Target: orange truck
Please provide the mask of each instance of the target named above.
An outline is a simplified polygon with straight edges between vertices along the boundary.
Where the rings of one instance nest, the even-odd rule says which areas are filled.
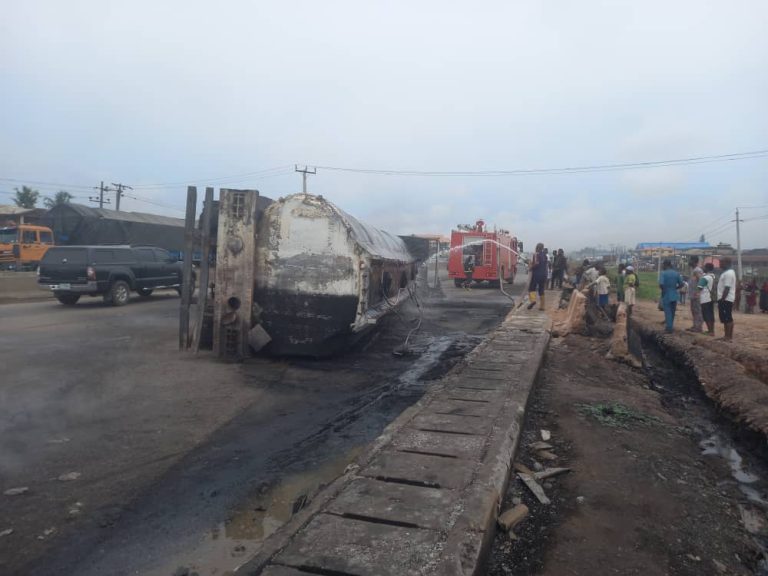
[[[0,227],[0,269],[29,270],[36,269],[47,250],[54,245],[53,231],[49,228],[44,226],[20,224],[6,227]]]

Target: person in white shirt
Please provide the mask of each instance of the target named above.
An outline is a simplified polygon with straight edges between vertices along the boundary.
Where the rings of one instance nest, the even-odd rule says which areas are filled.
[[[610,281],[607,275],[607,271],[603,266],[599,270],[599,275],[594,282],[590,283],[590,287],[595,284],[597,290],[598,300],[598,306],[603,309],[607,308],[609,300],[609,295]]]
[[[720,260],[720,266],[723,271],[721,274],[717,284],[718,313],[720,321],[724,326],[725,335],[721,339],[728,342],[732,342],[734,326],[732,311],[736,295],[736,275],[731,266],[731,260],[728,256]]]
[[[715,322],[714,311],[714,303],[712,299],[712,291],[716,282],[713,273],[714,267],[712,263],[705,263],[702,276],[698,282],[697,289],[703,320],[707,327],[706,335],[714,336],[714,326]]]

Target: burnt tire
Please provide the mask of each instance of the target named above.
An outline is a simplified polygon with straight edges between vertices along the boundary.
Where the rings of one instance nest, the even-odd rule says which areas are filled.
[[[120,280],[116,280],[111,284],[109,291],[109,301],[112,306],[122,306],[128,303],[130,296],[130,287],[127,282]]]
[[[80,294],[55,294],[56,299],[62,304],[65,305],[70,306],[74,305],[78,302],[80,298]]]
[[[153,289],[145,288],[141,288],[137,290],[138,295],[145,298],[151,296],[152,292],[153,294]]]

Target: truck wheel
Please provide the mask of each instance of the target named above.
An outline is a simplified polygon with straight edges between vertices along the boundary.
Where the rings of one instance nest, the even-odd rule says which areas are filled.
[[[67,305],[69,306],[74,305],[78,302],[80,298],[80,294],[55,294],[55,296],[61,304]]]
[[[195,279],[193,276],[191,283],[191,287],[190,296],[193,296],[195,291],[196,283],[195,284]],[[176,289],[177,292],[180,297],[182,294],[182,287],[180,284]]]
[[[145,288],[141,288],[137,290],[137,293],[142,297],[148,297],[153,293],[153,289]]]
[[[114,306],[123,306],[128,302],[130,295],[130,288],[126,281],[118,280],[113,282],[110,287],[109,294],[110,303]]]

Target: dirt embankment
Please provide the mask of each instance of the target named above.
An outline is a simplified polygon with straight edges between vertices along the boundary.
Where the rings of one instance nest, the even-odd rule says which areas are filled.
[[[511,481],[502,510],[524,503],[531,512],[514,530],[514,536],[498,532],[487,572],[488,576],[587,576],[608,574],[655,576],[747,575],[756,573],[763,554],[757,540],[766,534],[762,509],[750,503],[723,458],[703,452],[701,442],[719,433],[711,421],[707,404],[696,395],[697,386],[682,369],[671,367],[666,374],[657,373],[665,388],[654,388],[643,370],[607,359],[609,340],[574,335],[553,339],[547,361],[531,401],[516,463],[534,471],[552,467],[568,467],[570,472],[539,482],[550,502],[542,503],[519,480]],[[763,481],[746,478],[753,490],[760,493],[765,487]],[[745,462],[734,452],[748,473],[761,473]],[[665,362],[655,356],[649,360],[658,370]]]
[[[663,334],[660,314],[651,303],[642,303],[636,308],[633,320],[633,327],[643,338],[652,338],[674,361],[685,366],[694,373],[708,397],[729,413],[735,420],[768,437],[768,316],[737,314],[735,318],[736,331],[733,343],[724,342],[705,335],[685,331],[691,324],[689,310],[683,309],[677,314],[675,332],[671,334]],[[718,325],[715,330],[722,330],[722,325]]]

